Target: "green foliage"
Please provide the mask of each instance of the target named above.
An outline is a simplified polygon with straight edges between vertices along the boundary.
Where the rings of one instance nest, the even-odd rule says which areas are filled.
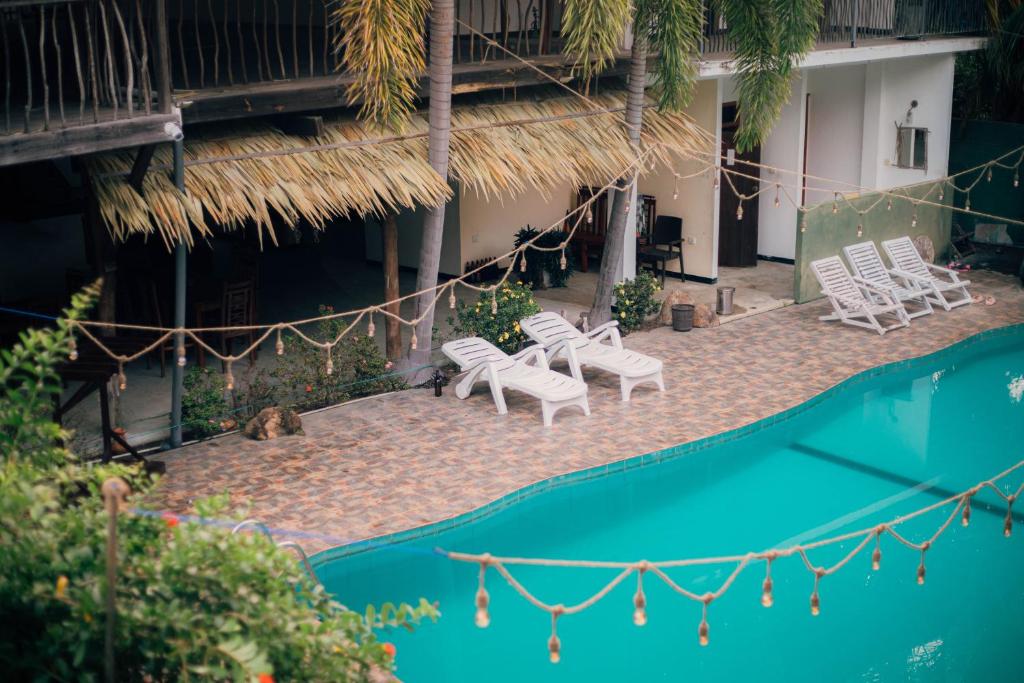
[[[346,91],[350,106],[361,101],[360,116],[387,128],[400,129],[407,123],[413,108],[418,77],[425,69],[423,30],[430,0],[339,0],[332,10],[331,21],[337,25],[335,51],[340,54],[347,74],[353,78]]]
[[[193,366],[188,369],[184,375],[182,403],[182,415],[183,429],[196,438],[203,438],[221,432],[221,422],[230,416],[232,409],[227,399],[224,376],[219,372],[215,372],[208,368],[201,368]]]
[[[622,41],[625,29],[629,21],[631,8],[629,0],[565,0],[562,16],[562,34],[564,41],[563,53],[575,59],[577,72],[585,81],[604,70],[614,60],[616,50]]]
[[[957,54],[954,90],[954,117],[966,120],[979,119],[1013,122],[1024,122],[1024,66],[1024,5],[1018,0],[990,0],[986,2],[990,31],[986,50]]]
[[[690,103],[698,71],[698,57],[702,38],[705,16],[703,0],[637,0],[636,25],[646,27],[648,32],[649,50],[657,52],[659,56],[655,65],[655,89],[660,109],[679,112]]]
[[[448,321],[457,337],[479,336],[489,341],[506,353],[518,352],[527,338],[520,328],[519,321],[540,312],[541,308],[534,300],[531,292],[522,282],[515,285],[503,285],[497,293],[497,312],[492,314],[492,294],[482,292],[477,302],[471,306],[459,301],[456,311],[458,322],[450,317]]]
[[[397,376],[387,376],[391,369],[391,364],[379,350],[374,340],[350,332],[335,348],[332,356],[333,372],[327,373],[327,352],[303,341],[294,335],[285,335],[283,339],[286,351],[271,375],[277,383],[282,403],[298,410],[310,410],[339,403],[351,398],[407,388],[404,380]],[[343,318],[320,320],[316,331],[309,336],[319,341],[335,341],[348,324]],[[320,315],[326,315],[334,311],[330,306],[320,305]]]
[[[532,290],[545,288],[544,273],[547,273],[551,287],[565,287],[574,270],[574,257],[570,249],[565,249],[566,269],[561,268],[562,251],[544,251],[529,249],[526,254],[526,272],[520,271],[521,255],[517,255],[514,268],[522,281],[526,282]],[[534,242],[538,247],[547,248],[559,247],[569,236],[563,231],[552,230],[543,234]],[[519,247],[523,244],[537,237],[540,231],[528,225],[516,233],[514,246]]]
[[[615,285],[614,292],[616,299],[616,317],[621,331],[625,334],[641,328],[647,318],[660,310],[660,303],[656,300],[655,296],[660,290],[657,279],[647,271],[643,270],[638,273],[635,279],[620,282]]]
[[[53,398],[61,395],[61,383],[55,367],[67,359],[74,349],[74,341],[69,321],[82,319],[99,294],[99,282],[72,297],[71,304],[53,330],[28,330],[20,334],[20,341],[10,350],[0,349],[0,456],[5,461],[15,459],[32,462],[39,465],[61,464],[68,459],[67,450],[55,444],[67,440],[68,434],[49,419],[53,410]]]
[[[813,47],[822,13],[822,0],[717,0],[729,26],[729,32],[736,44],[734,61],[738,86],[738,105],[740,125],[736,135],[737,149],[743,151],[761,144],[780,115],[782,108],[789,99],[794,65]]]
[[[387,605],[360,614],[337,603],[303,571],[293,555],[261,534],[231,534],[228,529],[240,516],[227,510],[227,495],[196,503],[199,519],[186,521],[140,508],[154,484],[140,469],[117,464],[84,466],[73,463],[66,452],[51,445],[52,437],[61,433],[48,419],[49,398],[56,389],[54,368],[72,348],[66,320],[55,329],[25,333],[19,346],[3,355],[4,394],[0,394],[4,456],[0,466],[0,659],[5,680],[99,680],[103,675],[107,592],[105,555],[107,515],[99,489],[111,477],[121,477],[133,492],[117,522],[118,559],[114,642],[117,680],[344,681],[380,680],[393,667],[392,648],[377,639],[378,630],[411,626],[423,618],[436,619],[437,608],[423,601],[416,607]],[[95,293],[94,289],[74,299],[68,316],[81,317]]]

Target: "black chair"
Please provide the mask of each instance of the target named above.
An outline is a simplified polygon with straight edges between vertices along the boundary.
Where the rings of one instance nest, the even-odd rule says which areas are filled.
[[[667,261],[678,255],[681,279],[685,280],[685,275],[682,245],[682,217],[659,215],[656,219],[652,234],[648,244],[638,249],[638,265],[651,264],[656,275],[659,265],[661,270],[660,278],[662,286],[664,286],[666,267]]]

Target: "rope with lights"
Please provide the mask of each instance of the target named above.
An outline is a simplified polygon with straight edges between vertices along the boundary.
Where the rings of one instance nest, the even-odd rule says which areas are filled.
[[[881,524],[845,533],[810,543],[793,545],[785,548],[725,556],[659,561],[642,560],[627,562],[506,557],[438,550],[453,561],[479,565],[478,586],[475,595],[475,625],[485,629],[490,623],[490,596],[485,586],[486,572],[492,568],[525,600],[551,617],[551,634],[548,640],[549,660],[557,664],[561,658],[561,642],[557,633],[558,618],[578,614],[600,601],[632,574],[637,575],[637,586],[633,596],[633,622],[637,627],[647,624],[647,598],[643,588],[644,575],[652,574],[677,594],[702,606],[701,620],[698,627],[698,641],[703,647],[709,644],[708,610],[712,603],[724,596],[742,572],[755,562],[765,562],[765,577],[762,583],[761,605],[769,609],[774,603],[771,567],[776,560],[797,556],[814,578],[809,604],[812,616],[820,615],[821,603],[819,591],[821,580],[845,567],[874,540],[870,567],[877,572],[881,567],[881,537],[886,533],[906,548],[921,553],[916,575],[917,585],[925,584],[925,556],[958,515],[964,528],[969,525],[971,517],[971,500],[983,490],[991,489],[1007,504],[1002,534],[1011,537],[1013,522],[1012,507],[1024,490],[1024,482],[1012,493],[1004,493],[997,483],[1024,466],[1024,459],[996,475],[952,496]],[[581,602],[572,605],[546,603],[531,593],[509,570],[509,566],[529,566],[595,569],[620,569],[619,573],[595,593]],[[667,575],[665,569],[722,564],[735,566],[720,586],[714,592],[696,593],[680,585]],[[953,509],[933,534],[923,541],[913,542],[896,531],[895,527],[952,504]],[[807,554],[813,550],[859,538],[856,545],[838,561],[828,567],[815,564]]]

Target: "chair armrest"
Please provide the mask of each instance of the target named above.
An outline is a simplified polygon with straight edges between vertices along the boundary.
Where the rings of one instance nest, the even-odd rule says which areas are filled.
[[[618,329],[619,325],[617,321],[613,320],[601,325],[583,335],[595,343],[599,343],[606,338],[610,339],[614,348],[622,349],[621,336]]]
[[[928,279],[920,275],[897,269],[890,269],[889,272],[893,275],[904,279],[927,283]]]
[[[540,367],[548,370],[548,366],[544,348],[536,344],[527,347],[517,353],[510,356],[511,360],[522,361],[527,365],[532,360]]]
[[[955,271],[951,269],[934,264],[925,262],[926,267],[933,271],[943,274],[950,278],[953,283],[960,283],[959,274]]]
[[[855,282],[868,297],[870,299],[873,295],[880,296],[886,304],[892,305],[896,305],[896,300],[891,289],[882,287],[869,282],[858,277],[854,277]]]

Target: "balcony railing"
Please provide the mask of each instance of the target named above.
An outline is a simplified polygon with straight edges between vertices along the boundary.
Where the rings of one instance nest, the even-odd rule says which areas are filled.
[[[861,39],[914,39],[926,36],[978,33],[986,30],[986,18],[983,3],[978,0],[824,0],[823,16],[819,24],[818,45],[846,44],[854,47]],[[704,52],[708,54],[732,52],[735,47],[726,19],[709,9],[705,29]]]

